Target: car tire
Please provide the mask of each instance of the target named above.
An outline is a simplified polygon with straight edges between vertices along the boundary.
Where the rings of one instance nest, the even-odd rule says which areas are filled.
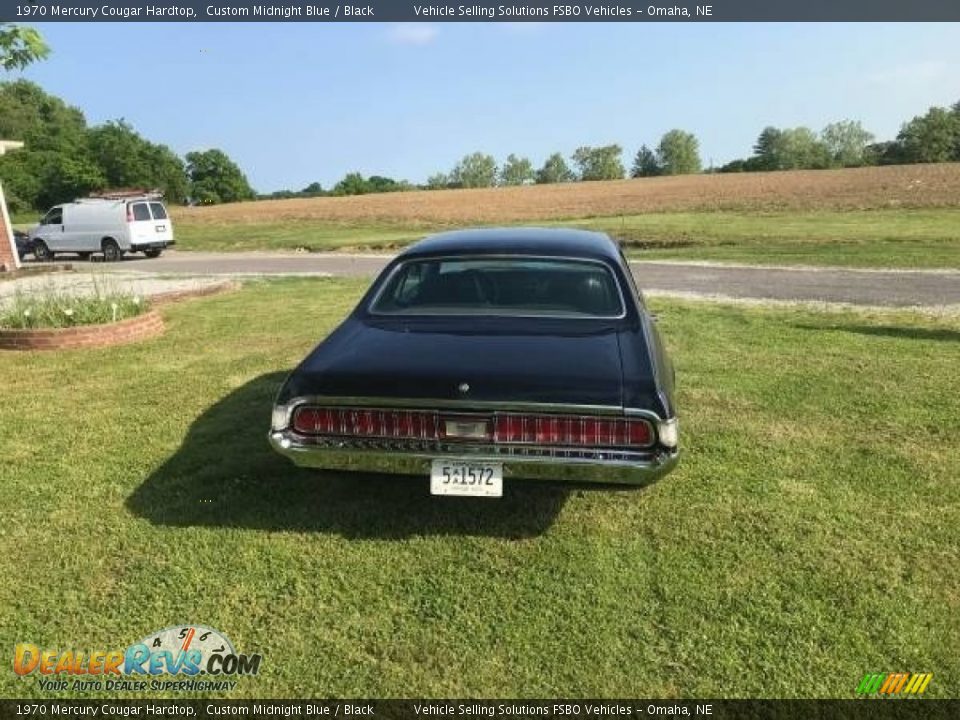
[[[144,251],[144,255],[148,258],[152,258],[151,259],[159,257],[163,251],[160,249],[149,249]]]
[[[116,262],[121,260],[123,255],[118,243],[114,240],[109,238],[102,241],[102,250],[105,262]]]
[[[54,255],[44,241],[38,239],[34,243],[32,252],[35,258],[38,262],[46,262],[54,260]]]

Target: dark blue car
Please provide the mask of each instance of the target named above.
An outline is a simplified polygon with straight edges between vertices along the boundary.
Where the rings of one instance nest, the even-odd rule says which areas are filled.
[[[18,254],[21,260],[33,252],[33,243],[27,234],[19,230],[14,230],[13,233]]]
[[[678,430],[673,396],[674,372],[655,325],[618,246],[607,235],[563,229],[506,229],[463,230],[431,236],[406,250],[386,267],[349,317],[298,365],[282,386],[275,403],[269,440],[275,449],[302,467],[429,475],[433,494],[501,496],[504,480],[533,479],[643,485],[669,472],[678,460]]]

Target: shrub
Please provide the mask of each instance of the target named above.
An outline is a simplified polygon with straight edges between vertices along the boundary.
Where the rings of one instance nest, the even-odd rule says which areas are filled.
[[[5,306],[0,306],[0,329],[64,328],[78,326],[111,323],[140,315],[148,310],[148,304],[143,298],[105,286],[102,282],[95,279],[92,294],[73,294],[50,283],[41,291],[28,293],[18,290]]]

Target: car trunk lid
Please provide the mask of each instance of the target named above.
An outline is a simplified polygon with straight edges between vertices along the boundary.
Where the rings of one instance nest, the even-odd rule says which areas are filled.
[[[459,401],[467,408],[473,403],[541,403],[622,407],[623,384],[617,332],[609,327],[587,332],[484,332],[482,327],[470,332],[404,327],[386,327],[348,321],[305,360],[291,380],[297,387],[289,389],[291,395],[303,394],[343,397]]]

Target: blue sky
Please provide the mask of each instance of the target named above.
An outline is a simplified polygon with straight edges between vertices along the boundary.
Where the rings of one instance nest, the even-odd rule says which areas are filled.
[[[54,51],[49,59],[28,69],[23,75],[82,109],[92,124],[123,117],[145,136],[180,153],[219,146],[240,164],[257,190],[299,189],[316,180],[328,188],[349,170],[421,181],[434,172],[448,169],[464,154],[480,149],[502,160],[511,151],[530,157],[537,166],[553,151],[569,154],[580,145],[620,143],[627,165],[641,144],[654,145],[665,130],[679,126],[698,135],[704,162],[718,164],[746,155],[764,125],[821,127],[834,119],[858,119],[881,139],[893,138],[902,122],[932,106],[960,101],[960,26],[947,24],[682,24],[441,23],[435,24],[207,23],[50,23],[37,25]]]

